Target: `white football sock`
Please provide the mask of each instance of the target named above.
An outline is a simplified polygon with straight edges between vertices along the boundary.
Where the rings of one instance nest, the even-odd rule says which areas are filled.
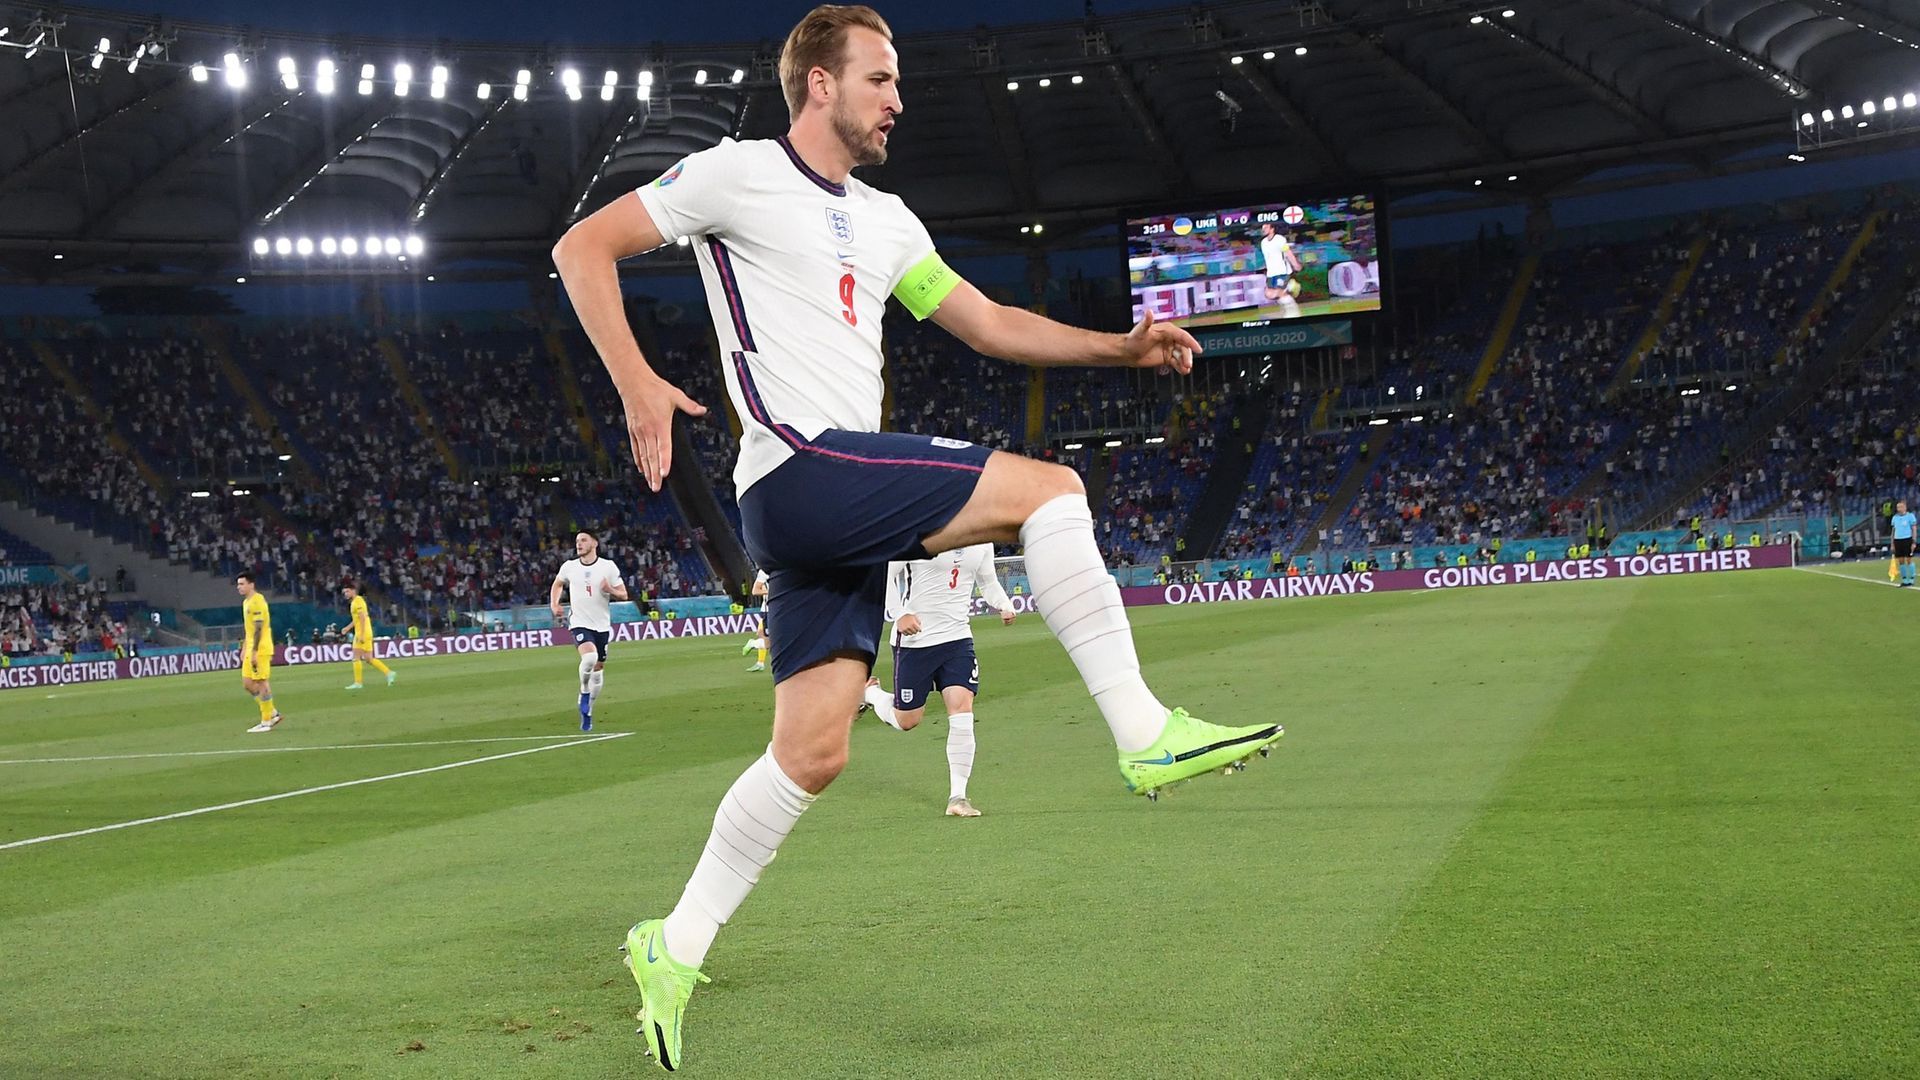
[[[1084,495],[1060,495],[1038,508],[1019,530],[1035,606],[1068,653],[1105,718],[1120,752],[1133,752],[1147,748],[1159,737],[1169,713],[1141,679],[1138,659],[1117,584],[1106,569],[1094,537],[1092,516]]]
[[[700,967],[718,930],[742,903],[797,820],[816,798],[793,782],[774,761],[770,749],[737,779],[721,802],[706,847],[677,905],[664,922],[667,952],[680,964]]]
[[[590,677],[588,689],[590,709],[596,703],[604,684],[604,670],[596,670]]]
[[[588,653],[581,657],[578,669],[579,679],[579,692],[585,694],[590,692],[590,679],[593,674],[597,660],[594,654]]]
[[[950,714],[946,752],[950,775],[950,799],[967,797],[967,787],[974,761],[976,747],[973,712]]]
[[[892,704],[892,696],[881,686],[874,685],[866,687],[863,693],[863,699],[873,710],[880,720],[896,730],[902,730],[895,716]]]

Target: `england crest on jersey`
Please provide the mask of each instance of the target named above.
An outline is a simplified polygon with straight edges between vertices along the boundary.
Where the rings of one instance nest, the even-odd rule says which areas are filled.
[[[850,216],[845,212],[831,208],[826,208],[826,214],[831,233],[837,242],[843,244],[851,244],[853,240],[853,233]]]

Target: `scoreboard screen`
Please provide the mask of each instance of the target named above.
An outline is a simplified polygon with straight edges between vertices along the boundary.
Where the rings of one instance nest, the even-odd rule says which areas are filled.
[[[1243,326],[1379,311],[1382,305],[1380,237],[1373,197],[1353,195],[1298,202],[1278,201],[1256,206],[1162,213],[1128,218],[1123,230],[1135,322],[1151,309],[1157,321],[1171,321],[1189,328]]]

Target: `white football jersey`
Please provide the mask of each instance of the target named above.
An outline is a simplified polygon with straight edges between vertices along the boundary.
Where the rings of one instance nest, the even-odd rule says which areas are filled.
[[[568,626],[606,632],[611,631],[610,614],[611,593],[622,581],[618,567],[606,557],[598,557],[590,564],[583,564],[578,558],[567,560],[560,569],[557,577],[565,583],[570,612]]]
[[[985,543],[941,553],[928,560],[889,563],[886,617],[896,623],[891,642],[905,648],[928,647],[971,637],[970,621],[975,587],[995,611],[1009,609],[1011,601],[995,574],[993,544]],[[902,635],[897,629],[897,619],[906,614],[918,615],[923,629],[916,635]]]
[[[686,158],[636,193],[666,241],[690,236],[714,318],[726,384],[744,433],[733,480],[741,493],[793,454],[796,443],[828,430],[879,431],[883,395],[881,325],[887,300],[911,268],[935,251],[928,230],[900,199],[851,178],[835,185],[811,170],[783,139],[739,141],[729,139]]]
[[[1265,267],[1265,272],[1268,276],[1289,275],[1294,272],[1291,262],[1286,258],[1291,246],[1284,236],[1277,232],[1273,235],[1265,237],[1260,241],[1260,247]]]

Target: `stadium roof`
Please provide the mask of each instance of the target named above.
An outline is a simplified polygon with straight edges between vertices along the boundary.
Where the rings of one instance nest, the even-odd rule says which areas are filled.
[[[1324,0],[1226,2],[1056,23],[901,36],[905,110],[887,166],[862,172],[949,234],[1005,235],[1009,225],[1045,219],[1053,236],[1112,219],[1118,207],[1236,192],[1367,187],[1394,193],[1444,187],[1549,195],[1627,163],[1663,162],[1704,173],[1766,144],[1791,142],[1794,116],[1920,91],[1920,17],[1899,0]],[[574,49],[296,35],[80,8],[0,8],[0,280],[93,280],[137,264],[186,275],[231,273],[260,239],[421,236],[433,259],[542,269],[551,243],[570,222],[722,137],[774,135],[787,123],[774,71],[778,42]],[[331,93],[319,86],[321,61],[333,62]]]

